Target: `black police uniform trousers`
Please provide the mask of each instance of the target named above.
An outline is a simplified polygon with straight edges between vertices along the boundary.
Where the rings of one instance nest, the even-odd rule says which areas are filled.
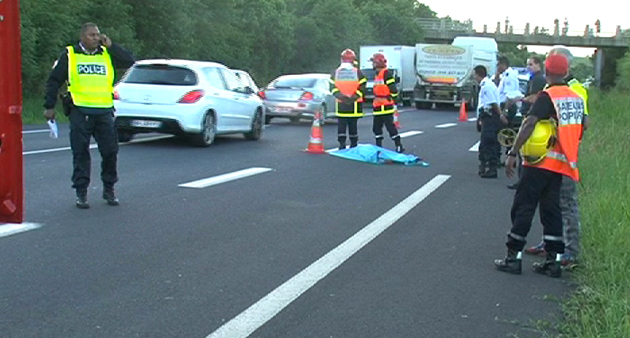
[[[77,107],[72,107],[68,116],[70,123],[70,141],[73,157],[73,172],[72,176],[73,188],[80,192],[86,191],[90,183],[91,163],[91,159],[89,147],[92,135],[96,141],[101,157],[101,179],[105,188],[113,188],[114,184],[118,181],[117,168],[117,156],[119,147],[117,133],[114,123],[113,110],[109,113],[97,114],[84,114]]]
[[[498,140],[498,132],[501,128],[502,124],[499,117],[495,114],[482,114],[480,117],[482,123],[478,158],[481,163],[493,168],[497,167],[499,161],[501,145]]]
[[[511,211],[512,228],[508,234],[506,245],[512,251],[522,251],[526,243],[526,237],[532,225],[532,221],[537,207],[539,207],[540,218],[543,228],[543,238],[545,242],[545,248],[547,252],[564,253],[563,231],[560,201],[560,193],[562,181],[562,174],[536,167],[524,166],[520,182],[515,194]]]
[[[383,139],[383,125],[388,132],[391,139],[395,141],[398,146],[400,137],[396,128],[394,124],[394,119],[393,112],[389,114],[373,115],[373,132],[377,141]]]

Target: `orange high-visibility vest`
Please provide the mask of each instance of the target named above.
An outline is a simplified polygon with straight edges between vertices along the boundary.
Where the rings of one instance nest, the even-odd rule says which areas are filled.
[[[395,101],[392,99],[391,94],[389,87],[390,82],[396,81],[392,78],[385,80],[385,73],[388,69],[381,69],[375,78],[374,82],[373,91],[374,95],[373,106],[374,110],[373,114],[376,115],[393,114],[395,110]]]
[[[355,94],[359,94],[358,90],[360,86],[358,71],[356,67],[349,68],[339,67],[335,72],[335,86],[342,94],[350,97]],[[358,102],[362,102],[362,97],[359,97]]]
[[[579,173],[577,164],[579,143],[583,133],[584,101],[579,95],[567,86],[554,86],[545,89],[551,98],[556,108],[557,132],[557,141],[554,146],[548,152],[545,158],[540,163],[533,166],[556,172],[571,177],[574,181],[579,181]]]

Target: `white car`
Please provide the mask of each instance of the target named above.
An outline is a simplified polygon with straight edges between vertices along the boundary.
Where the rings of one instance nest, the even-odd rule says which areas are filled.
[[[258,140],[262,134],[264,118],[264,105],[254,89],[244,84],[230,69],[219,63],[184,60],[157,59],[139,61],[134,64],[115,87],[114,96],[116,122],[119,142],[129,142],[136,133],[154,132],[186,136],[194,145],[207,146],[213,143],[216,135],[242,133],[248,140]]]

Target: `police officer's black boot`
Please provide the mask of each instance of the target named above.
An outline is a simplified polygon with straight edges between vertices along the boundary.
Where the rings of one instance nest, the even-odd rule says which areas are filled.
[[[486,169],[487,167],[485,162],[480,162],[479,166],[478,173],[479,176],[483,175],[486,171]]]
[[[77,190],[76,193],[77,198],[76,199],[76,204],[75,202],[76,207],[82,209],[86,209],[90,208],[90,206],[87,200],[87,190]]]
[[[344,143],[339,142],[339,144],[338,149],[341,150],[345,149],[346,148],[346,144]]]
[[[507,256],[503,259],[499,259],[494,261],[495,266],[498,270],[509,273],[514,274],[522,274],[522,251],[516,251],[508,249]]]
[[[103,193],[103,199],[106,200],[107,204],[111,206],[117,206],[119,205],[119,201],[115,194],[114,189],[113,187],[105,187]]]
[[[554,278],[560,278],[562,273],[561,264],[561,255],[554,252],[547,252],[545,260],[542,262],[537,262],[533,263],[533,270],[538,273],[547,275]]]
[[[480,177],[485,178],[496,178],[498,177],[497,172],[497,168],[496,164],[492,165],[489,165],[488,169],[482,174],[481,173]]]

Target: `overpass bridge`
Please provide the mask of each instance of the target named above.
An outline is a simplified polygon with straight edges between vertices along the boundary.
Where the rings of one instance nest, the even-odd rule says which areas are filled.
[[[426,43],[451,43],[455,37],[461,36],[492,37],[499,43],[514,43],[524,45],[537,45],[546,46],[563,45],[569,47],[578,47],[597,48],[595,63],[595,83],[599,85],[601,77],[601,72],[603,65],[603,48],[628,48],[630,44],[630,34],[622,32],[621,27],[617,25],[615,33],[605,33],[599,32],[599,27],[593,28],[586,24],[584,31],[577,32],[568,30],[568,22],[564,21],[564,27],[560,27],[559,20],[556,20],[552,31],[542,27],[531,29],[528,22],[523,30],[514,30],[507,18],[502,28],[501,22],[497,22],[497,26],[493,32],[489,31],[487,25],[483,25],[483,29],[475,29],[471,20],[463,22],[446,18],[436,19],[417,19],[424,30]]]

